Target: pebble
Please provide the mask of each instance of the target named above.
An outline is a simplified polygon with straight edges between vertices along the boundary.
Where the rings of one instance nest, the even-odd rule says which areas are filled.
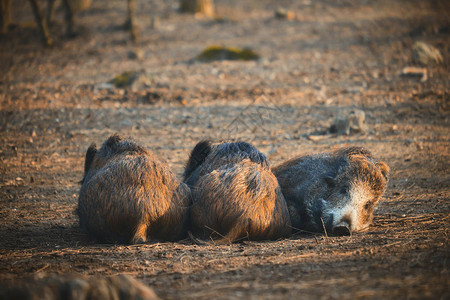
[[[129,50],[127,54],[127,56],[128,58],[133,60],[137,59],[139,60],[143,58],[143,53],[141,49],[136,49],[134,50]]]
[[[365,119],[365,115],[364,111],[355,109],[346,114],[342,114],[337,116],[333,123],[329,128],[328,132],[340,135],[349,135],[357,133],[365,133],[366,131]]]
[[[279,8],[275,10],[275,14],[274,12],[276,18],[279,19],[294,20],[296,16],[294,12],[292,11],[290,11],[284,8]]]

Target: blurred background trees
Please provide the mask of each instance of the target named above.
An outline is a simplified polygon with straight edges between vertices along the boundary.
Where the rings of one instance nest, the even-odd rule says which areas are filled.
[[[47,46],[52,45],[53,40],[49,31],[49,27],[54,21],[54,14],[57,1],[53,0],[47,0],[47,8],[44,14],[41,3],[43,1],[35,0],[29,0],[35,20],[42,38],[43,43]],[[76,35],[74,18],[76,13],[89,9],[92,0],[61,0],[61,3],[64,10],[64,20],[66,28],[65,30],[66,36],[71,37]],[[9,25],[12,23],[12,0],[0,0],[0,34],[7,34]],[[130,31],[130,34],[133,41],[137,40],[138,36],[135,19],[135,7],[134,0],[127,0],[127,4],[128,8],[127,13],[127,17],[124,26],[125,29]]]
[[[5,34],[7,32],[9,24],[11,23],[12,19],[12,0],[0,0],[0,32],[1,34]]]
[[[214,5],[213,0],[180,0],[180,10],[181,12],[192,13],[198,13],[208,17],[213,17],[214,15]]]
[[[43,1],[35,0],[28,0],[32,9],[33,15],[44,45],[48,46],[52,45],[53,41],[51,34],[49,30],[49,26],[54,23],[55,7],[58,1],[52,0]],[[64,11],[65,33],[67,37],[72,37],[76,35],[74,18],[76,13],[89,9],[91,5],[91,0],[60,0]],[[197,14],[208,17],[214,17],[214,4],[213,0],[179,0],[179,12]],[[9,25],[13,22],[12,18],[13,0],[0,0],[0,34],[7,34]],[[135,16],[135,0],[127,0],[127,13],[126,20],[124,24],[124,29],[128,30],[133,41],[138,40],[138,31]],[[45,10],[42,2],[46,3],[46,8]]]

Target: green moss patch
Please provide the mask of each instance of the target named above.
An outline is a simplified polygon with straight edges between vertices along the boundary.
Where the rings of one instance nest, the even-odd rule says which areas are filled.
[[[248,48],[243,48],[243,49],[231,47],[214,46],[210,46],[204,50],[201,54],[197,56],[198,60],[207,62],[211,61],[224,60],[238,60],[243,61],[256,60],[260,58],[258,54],[252,50]]]
[[[141,71],[128,71],[124,72],[119,75],[115,76],[109,83],[113,84],[117,88],[129,88],[135,91],[145,89],[151,86],[153,81],[153,78],[151,74],[147,73],[143,70]]]
[[[124,72],[119,75],[115,76],[111,81],[112,85],[113,84],[118,88],[124,88],[130,86],[135,79],[136,75],[136,72],[134,72],[126,71],[128,72]]]

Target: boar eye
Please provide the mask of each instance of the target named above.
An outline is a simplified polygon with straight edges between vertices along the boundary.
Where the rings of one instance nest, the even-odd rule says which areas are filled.
[[[334,187],[336,183],[335,180],[335,178],[330,176],[326,176],[324,179],[328,186],[330,187]]]
[[[346,187],[342,187],[339,192],[339,193],[343,195],[347,194],[348,190],[348,188]]]
[[[373,205],[373,203],[372,202],[368,202],[364,205],[364,209],[367,210],[369,210]]]

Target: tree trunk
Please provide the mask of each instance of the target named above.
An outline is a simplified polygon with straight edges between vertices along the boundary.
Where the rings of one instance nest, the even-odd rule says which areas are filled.
[[[0,33],[2,34],[6,34],[8,30],[8,27],[12,20],[12,1],[10,0],[0,0]]]
[[[38,0],[30,0],[30,2],[36,22],[37,22],[41,35],[43,41],[46,46],[49,46],[53,44],[53,42],[50,36],[48,29],[47,24],[44,18],[43,18]]]
[[[130,34],[133,41],[137,41],[138,39],[138,35],[136,26],[135,21],[135,5],[134,0],[127,0],[128,7],[127,14],[127,20],[126,20],[124,25],[125,29],[130,31]]]
[[[70,6],[73,13],[79,12],[87,10],[90,6],[91,4],[91,0],[68,0],[68,2]]]
[[[74,27],[74,20],[73,11],[71,6],[69,2],[69,0],[64,0],[62,1],[64,8],[65,13],[66,31],[66,35],[69,37],[73,37],[75,36]]]
[[[47,17],[46,15],[47,24],[48,26],[53,23],[53,21],[55,10],[55,4],[56,4],[55,0],[48,0],[47,7]]]
[[[199,13],[209,17],[213,17],[214,15],[214,7],[213,0],[180,0],[180,10],[181,12],[194,13]]]

